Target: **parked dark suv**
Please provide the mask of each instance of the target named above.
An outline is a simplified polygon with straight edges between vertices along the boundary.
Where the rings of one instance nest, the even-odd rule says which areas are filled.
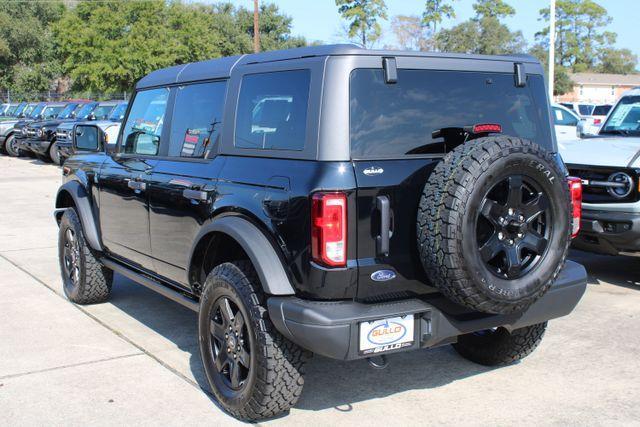
[[[115,271],[198,312],[200,350],[208,382],[221,405],[239,419],[256,420],[277,415],[293,406],[302,392],[304,360],[310,352],[341,360],[367,359],[382,366],[388,353],[452,344],[463,357],[488,366],[515,362],[532,352],[543,336],[548,320],[571,313],[586,289],[584,267],[564,259],[580,216],[580,181],[569,180],[556,149],[541,65],[532,58],[364,50],[342,45],[303,48],[218,59],[159,70],[140,80],[123,123],[115,152],[104,153],[99,129],[88,124],[76,125],[76,145],[96,152],[69,157],[64,168],[65,182],[57,194],[55,215],[60,227],[59,249],[64,291],[71,301],[82,304],[107,301]]]

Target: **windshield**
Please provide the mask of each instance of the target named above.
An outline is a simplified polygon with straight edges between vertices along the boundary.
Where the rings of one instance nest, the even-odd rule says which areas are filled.
[[[578,105],[578,111],[580,115],[586,116],[591,115],[594,108],[594,106],[592,105],[585,104],[582,104]]]
[[[90,103],[86,104],[80,109],[76,115],[77,120],[78,119],[86,119],[88,116],[94,109],[97,105],[97,103]]]
[[[106,120],[109,116],[109,115],[114,108],[114,104],[99,104],[93,112],[96,120]]]
[[[57,117],[57,119],[67,119],[71,117],[73,112],[76,108],[78,104],[67,104],[62,111],[60,111]]]
[[[59,113],[63,110],[64,106],[62,105],[58,105],[60,106],[48,106],[43,109],[42,114],[42,118],[45,119],[52,119],[57,117]]]
[[[36,106],[38,104],[28,104],[24,109],[21,114],[25,117],[29,117]]]
[[[17,107],[17,105],[11,105],[7,110],[4,115],[7,116],[12,116],[14,113]]]
[[[28,116],[30,118],[37,118],[38,115],[42,112],[45,107],[45,104],[37,104]]]
[[[605,124],[600,131],[601,134],[611,134],[634,135],[636,136],[640,134],[640,96],[628,96],[622,98],[611,113]]]
[[[606,116],[613,106],[609,105],[599,105],[594,108],[592,115],[597,116]]]
[[[113,110],[109,116],[108,119],[112,121],[122,121],[127,107],[127,103],[123,103],[118,105],[113,109]]]
[[[25,103],[20,103],[22,104],[18,104],[15,109],[12,113],[13,116],[17,116],[21,114],[25,109],[25,107],[28,105]]]

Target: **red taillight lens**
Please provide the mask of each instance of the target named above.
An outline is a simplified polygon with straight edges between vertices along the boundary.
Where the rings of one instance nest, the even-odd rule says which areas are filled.
[[[502,129],[501,125],[497,124],[477,124],[473,126],[473,133],[477,134],[480,133],[501,133]]]
[[[346,263],[347,243],[346,239],[347,233],[347,208],[346,195],[342,193],[315,193],[312,199],[312,213],[311,217],[312,227],[312,257],[315,262],[333,267],[344,267]]]
[[[574,238],[578,235],[580,228],[581,214],[582,192],[582,183],[580,178],[573,177],[569,177],[568,179],[572,208],[572,238]]]
[[[593,122],[594,125],[600,125],[601,123],[601,119],[597,118],[595,118]]]

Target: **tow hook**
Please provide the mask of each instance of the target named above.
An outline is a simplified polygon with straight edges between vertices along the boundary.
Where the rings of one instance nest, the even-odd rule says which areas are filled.
[[[379,356],[368,358],[366,359],[369,364],[372,368],[381,370],[386,368],[388,365],[388,361],[386,356],[384,355],[379,355]],[[379,359],[379,362],[378,362],[374,360]]]

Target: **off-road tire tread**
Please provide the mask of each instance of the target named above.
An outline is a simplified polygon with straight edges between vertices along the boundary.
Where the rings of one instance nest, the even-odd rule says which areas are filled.
[[[479,311],[504,314],[521,311],[527,308],[542,296],[554,282],[564,265],[568,251],[570,237],[566,238],[566,246],[551,279],[533,295],[516,303],[491,300],[473,283],[474,272],[470,271],[462,253],[459,249],[462,245],[462,233],[464,206],[470,195],[475,183],[492,162],[512,153],[532,154],[545,160],[547,164],[554,168],[557,175],[563,177],[563,173],[550,153],[531,141],[509,136],[494,136],[476,139],[455,148],[435,167],[424,188],[418,208],[417,227],[418,251],[426,272],[432,284],[451,300],[459,304]],[[569,206],[568,187],[566,199]]]
[[[88,246],[84,237],[82,226],[75,210],[69,209],[65,211],[62,219],[60,229],[60,239],[63,238],[64,229],[63,225],[67,220],[76,231],[76,235],[81,249],[81,257],[84,267],[84,274],[81,278],[80,290],[76,296],[67,295],[72,302],[83,305],[101,303],[107,301],[110,295],[113,282],[113,271],[104,266],[98,259],[91,248]],[[60,254],[60,266],[64,281],[64,276],[62,262],[62,257]]]
[[[480,336],[464,335],[458,338],[458,342],[452,345],[456,351],[463,357],[476,363],[488,366],[498,366],[510,364],[518,361],[526,357],[534,351],[540,343],[544,335],[547,326],[547,322],[545,322],[514,330],[510,334],[505,328],[501,328],[494,332],[498,335],[484,337]]]
[[[252,421],[273,417],[287,411],[296,404],[302,392],[304,381],[304,365],[308,356],[307,352],[281,335],[276,329],[269,318],[265,303],[265,297],[259,284],[259,279],[250,261],[241,260],[218,265],[209,273],[204,287],[211,286],[214,277],[224,278],[223,284],[229,283],[241,297],[250,315],[252,324],[257,336],[257,342],[261,349],[251,349],[258,352],[256,385],[251,396],[245,405],[239,409],[226,408],[232,415],[241,420]]]
[[[9,149],[9,143],[16,138],[15,137],[14,135],[10,135],[5,141],[5,150],[8,156],[13,157],[21,157],[22,153],[18,150],[19,151],[15,152]]]

